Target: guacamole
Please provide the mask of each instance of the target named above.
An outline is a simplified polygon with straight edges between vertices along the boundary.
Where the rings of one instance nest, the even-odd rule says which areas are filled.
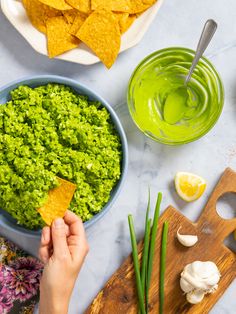
[[[0,207],[9,213],[19,224],[31,229],[41,228],[44,224],[37,210],[47,201],[48,191],[58,185],[56,176],[70,181],[76,184],[77,188],[69,208],[84,221],[88,220],[98,213],[109,199],[111,190],[115,186],[121,175],[121,160],[122,156],[120,139],[114,127],[107,109],[99,102],[89,100],[87,96],[79,95],[67,86],[56,84],[49,84],[44,86],[33,88],[26,86],[21,86],[11,92],[11,99],[7,103],[0,105]]]

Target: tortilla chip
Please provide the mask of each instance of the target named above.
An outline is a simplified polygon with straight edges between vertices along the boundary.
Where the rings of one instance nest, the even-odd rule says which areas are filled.
[[[154,4],[158,0],[130,0],[130,8],[129,13],[132,14],[138,13],[142,12],[146,10]]]
[[[57,10],[53,8],[51,8],[43,4],[37,0],[23,0],[23,4],[25,8],[27,15],[31,22],[33,26],[41,32],[46,34],[46,21],[48,18],[57,16],[61,15],[60,11]]]
[[[86,14],[79,12],[78,12],[76,16],[72,25],[71,26],[69,31],[71,35],[76,35],[76,34],[79,30],[81,26],[82,26],[84,22],[87,18],[88,16]]]
[[[134,14],[136,17],[137,18],[143,14],[146,10],[143,11],[135,14]]]
[[[74,21],[78,11],[74,9],[70,10],[67,10],[62,12],[63,15],[68,24],[72,25]]]
[[[64,217],[65,213],[67,210],[73,197],[74,193],[76,189],[76,185],[70,182],[57,177],[58,182],[59,180],[60,186],[58,187],[53,189],[48,192],[48,199],[45,205],[38,209],[38,211],[41,215],[42,219],[46,222],[46,224],[50,226],[55,219]]]
[[[79,30],[76,35],[79,39],[85,43],[99,58],[109,69],[114,62],[117,57],[120,48],[121,36],[118,22],[112,12],[104,9],[100,9],[95,11],[88,17]]]
[[[69,10],[73,8],[69,5],[63,0],[38,0],[42,3],[49,6],[50,7],[51,7],[58,10]]]
[[[102,8],[113,11],[125,12],[129,12],[130,8],[130,0],[119,0],[121,1],[113,0],[91,0],[91,6],[92,10],[102,9]]]
[[[70,34],[69,33],[70,25],[68,24],[63,16],[59,16],[61,17],[56,17],[48,19],[46,23],[47,31],[48,53],[49,57],[52,58],[65,52],[72,49],[77,47],[79,43],[80,43],[78,39]]]
[[[89,0],[65,0],[70,6],[80,11],[80,12],[87,13],[87,14],[91,13],[91,1]]]
[[[118,23],[119,23],[120,30],[122,34],[126,32],[135,20],[136,19],[136,15],[131,15],[128,13],[116,13],[118,12],[114,13],[116,18],[118,19]]]
[[[103,8],[109,10],[120,12],[125,12],[131,14],[139,13],[144,11],[154,4],[157,0],[119,0],[121,1],[113,0],[91,0],[91,6],[92,10],[95,10],[99,8]]]

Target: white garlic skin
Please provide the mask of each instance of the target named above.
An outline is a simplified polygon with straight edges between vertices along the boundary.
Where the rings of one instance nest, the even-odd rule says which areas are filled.
[[[177,232],[177,238],[178,240],[183,246],[190,247],[194,246],[198,241],[198,236],[194,235],[184,235],[179,233],[179,230],[182,228],[180,227]]]
[[[202,291],[195,290],[197,291],[193,291],[186,294],[186,298],[188,302],[192,304],[196,304],[200,303],[203,299],[205,295],[206,294]]]
[[[220,273],[215,263],[210,261],[205,262],[197,261],[193,262],[193,263],[186,265],[181,275],[180,284],[181,289],[186,293],[186,297],[188,302],[194,304],[200,303],[203,299],[205,294],[213,293],[218,287],[218,283],[220,279]]]

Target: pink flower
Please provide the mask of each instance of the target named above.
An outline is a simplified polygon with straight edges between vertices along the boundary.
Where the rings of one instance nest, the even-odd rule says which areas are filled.
[[[3,276],[2,265],[0,262],[0,285],[3,280]]]
[[[8,313],[9,311],[13,306],[13,301],[12,296],[8,289],[7,289],[4,287],[3,287],[0,292],[0,313],[3,314]]]
[[[3,278],[2,282],[5,287],[9,290],[14,298],[23,301],[30,299],[33,296],[37,294],[39,288],[39,284],[42,270],[42,265],[37,259],[30,257],[21,257],[9,263],[9,266],[3,266],[2,268]]]
[[[35,272],[33,271],[39,272],[40,276],[43,268],[43,264],[37,259],[32,257],[19,257],[13,261],[9,263],[9,266],[15,269],[20,269],[18,270],[24,269],[28,269],[26,270]]]

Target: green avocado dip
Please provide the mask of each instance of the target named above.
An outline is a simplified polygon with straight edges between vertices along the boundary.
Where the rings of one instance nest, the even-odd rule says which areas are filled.
[[[222,110],[224,97],[223,88],[221,81],[216,71],[211,63],[206,58],[201,58],[197,65],[187,86],[185,84],[185,79],[189,71],[195,53],[191,50],[183,48],[167,48],[153,53],[141,62],[134,72],[130,80],[128,92],[128,103],[130,112],[133,119],[137,125],[146,135],[159,142],[171,145],[177,145],[190,142],[199,138],[208,132],[213,126],[217,120]]]
[[[100,102],[90,101],[86,96],[77,94],[70,88],[63,85],[53,84],[32,88],[26,86],[21,86],[11,92],[11,100],[0,106],[0,207],[6,211],[22,225],[29,229],[39,229],[45,224],[37,210],[47,201],[48,191],[58,185],[56,176],[66,179],[76,184],[77,188],[69,209],[80,216],[83,221],[87,221],[100,211],[109,199],[111,190],[115,186],[121,175],[121,162],[122,156],[120,139],[112,123],[109,112]]]

